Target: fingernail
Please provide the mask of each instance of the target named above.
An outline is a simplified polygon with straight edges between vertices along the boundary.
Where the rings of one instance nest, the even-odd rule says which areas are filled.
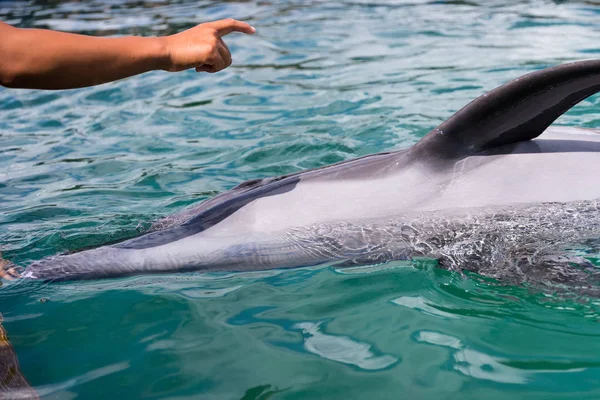
[[[254,32],[255,34],[256,30],[253,26],[250,26],[250,27],[252,31],[253,34]]]

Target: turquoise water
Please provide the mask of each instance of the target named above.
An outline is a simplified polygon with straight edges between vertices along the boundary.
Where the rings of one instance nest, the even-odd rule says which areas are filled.
[[[233,17],[251,22],[259,31],[253,37],[227,36],[235,65],[217,75],[157,72],[94,88],[56,92],[0,90],[0,244],[6,257],[22,265],[49,255],[128,238],[146,229],[151,222],[248,180],[316,167],[366,154],[408,147],[470,100],[513,77],[557,63],[600,57],[600,4],[592,2],[509,1],[451,1],[371,2],[283,1],[279,2],[125,1],[102,0],[82,2],[0,2],[0,20],[24,27],[44,27],[98,35],[136,34],[149,35],[171,33],[205,20]],[[0,311],[24,375],[41,396],[55,399],[94,398],[344,399],[368,396],[374,398],[441,399],[521,398],[534,399],[600,398],[600,300],[570,291],[556,293],[554,288],[501,285],[477,277],[438,270],[434,262],[424,260],[346,270],[324,267],[242,274],[179,274],[65,284],[10,283],[0,287]],[[600,97],[588,99],[559,120],[559,124],[600,128]],[[595,260],[597,250],[588,248],[590,259]]]

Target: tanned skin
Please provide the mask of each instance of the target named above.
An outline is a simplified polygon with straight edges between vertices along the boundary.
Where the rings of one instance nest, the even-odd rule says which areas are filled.
[[[217,72],[231,65],[232,60],[230,52],[222,37],[234,31],[252,35],[256,30],[246,23],[232,19],[226,19],[200,24],[195,27],[170,36],[158,37],[121,37],[105,38],[39,29],[22,29],[0,22],[0,85],[12,88],[53,89],[71,89],[101,84],[154,70],[162,70],[174,72],[194,68],[199,72]]]

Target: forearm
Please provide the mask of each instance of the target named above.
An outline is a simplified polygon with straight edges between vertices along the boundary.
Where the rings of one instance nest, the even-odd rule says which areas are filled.
[[[120,79],[152,70],[164,68],[168,63],[167,49],[162,38],[127,37],[113,38],[102,38],[38,29],[18,29],[0,22],[0,84],[8,87],[50,89],[62,89],[75,88],[100,84]]]

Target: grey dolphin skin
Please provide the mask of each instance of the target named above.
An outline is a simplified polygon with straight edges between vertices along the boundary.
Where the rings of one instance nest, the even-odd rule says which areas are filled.
[[[562,65],[527,74],[477,98],[432,131],[411,148],[402,151],[376,154],[320,168],[279,177],[250,181],[187,210],[157,222],[150,233],[117,244],[77,253],[46,258],[30,265],[21,275],[25,278],[52,280],[90,279],[182,271],[240,271],[309,266],[324,263],[347,266],[423,257],[437,258],[441,267],[459,270],[472,270],[488,276],[510,279],[536,275],[559,281],[579,276],[584,280],[590,276],[586,260],[566,251],[600,238],[600,187],[597,176],[600,172],[600,136],[590,130],[548,126],[576,104],[600,90],[600,59]]]

